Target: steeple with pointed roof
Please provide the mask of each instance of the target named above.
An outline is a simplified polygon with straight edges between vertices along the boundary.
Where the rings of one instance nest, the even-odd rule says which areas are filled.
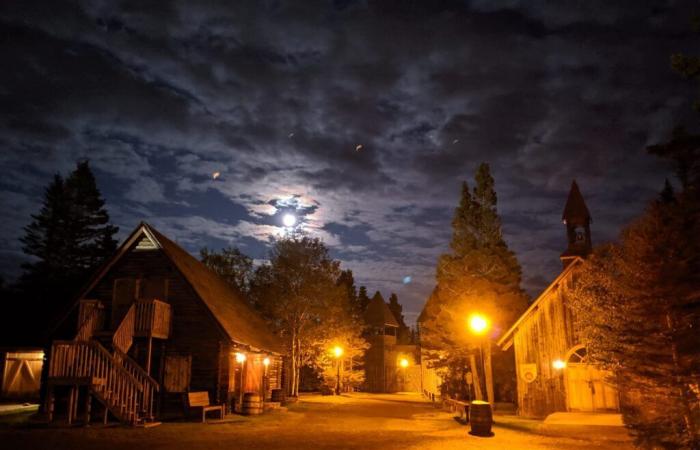
[[[592,219],[583,197],[575,179],[572,184],[562,216],[562,220],[566,227],[568,244],[566,250],[562,253],[561,258],[565,267],[570,261],[576,257],[585,257],[592,252],[592,248],[591,233],[590,226]]]

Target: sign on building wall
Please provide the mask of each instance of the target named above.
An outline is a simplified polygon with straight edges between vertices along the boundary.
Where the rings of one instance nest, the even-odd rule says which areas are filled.
[[[528,383],[533,382],[537,377],[537,365],[534,363],[524,363],[519,365],[519,373],[522,380]]]

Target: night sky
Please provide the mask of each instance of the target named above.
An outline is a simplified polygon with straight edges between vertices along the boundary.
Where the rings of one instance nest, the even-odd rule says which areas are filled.
[[[523,266],[523,285],[532,295],[546,286],[561,267],[558,257],[566,245],[561,213],[572,178],[576,178],[592,212],[594,244],[613,239],[660,189],[670,170],[645,152],[645,146],[667,139],[674,125],[698,123],[691,109],[695,88],[670,70],[670,54],[699,50],[689,22],[698,2],[594,1],[408,1],[374,2],[250,1],[157,3],[115,1],[41,4],[25,0],[0,2],[0,209],[0,273],[11,280],[23,258],[18,238],[41,202],[43,189],[55,172],[68,173],[80,159],[89,158],[121,239],[144,219],[195,254],[204,245],[217,249],[232,243],[258,260],[265,258],[269,235],[280,234],[283,213],[296,212],[305,231],[322,239],[370,292],[397,293],[411,322],[433,288],[436,257],[449,246],[451,217],[463,179],[471,180],[479,162],[489,161],[495,178],[506,239]]]

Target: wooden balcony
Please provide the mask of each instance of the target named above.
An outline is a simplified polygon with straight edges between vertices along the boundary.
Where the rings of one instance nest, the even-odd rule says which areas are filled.
[[[162,339],[166,339],[169,337],[171,325],[171,305],[157,299],[140,299],[136,301],[134,332],[134,336],[141,337],[149,337]]]

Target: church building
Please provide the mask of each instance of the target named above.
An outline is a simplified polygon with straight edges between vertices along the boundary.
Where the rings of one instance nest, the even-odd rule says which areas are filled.
[[[568,305],[568,297],[576,281],[576,274],[582,263],[592,250],[591,231],[590,227],[592,219],[578,186],[574,180],[561,218],[565,226],[568,245],[560,257],[563,265],[562,271],[500,339],[497,344],[504,352],[514,346],[516,365],[519,415],[529,417],[543,417],[554,412],[565,411],[598,412],[606,411],[615,412],[619,410],[619,395],[614,386],[609,383],[610,373],[588,363],[587,352],[575,323],[572,311]]]

